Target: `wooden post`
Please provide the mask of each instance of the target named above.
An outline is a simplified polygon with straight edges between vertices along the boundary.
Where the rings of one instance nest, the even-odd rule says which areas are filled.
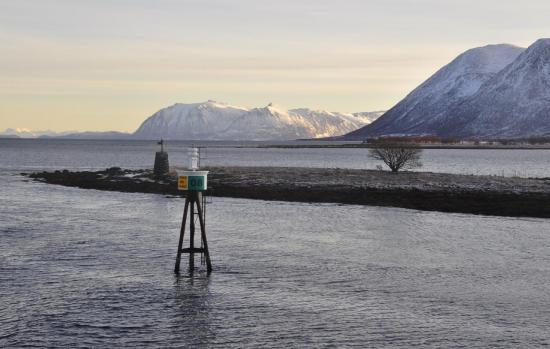
[[[183,215],[178,246],[176,262],[175,267],[175,274],[179,274],[180,267],[180,263],[182,250],[184,237],[186,222],[187,215],[190,202],[188,198],[186,198]]]
[[[188,194],[191,198],[190,197],[191,202],[190,215],[190,232],[189,265],[189,269],[190,273],[193,273],[194,269],[194,248],[195,226],[195,209],[196,199],[197,193],[193,191]]]
[[[201,232],[201,236],[203,244],[205,258],[206,260],[207,269],[207,273],[211,273],[212,269],[211,261],[210,259],[207,240],[206,235],[205,223],[204,220],[202,203],[202,193],[199,192],[197,196],[197,209],[198,213]]]

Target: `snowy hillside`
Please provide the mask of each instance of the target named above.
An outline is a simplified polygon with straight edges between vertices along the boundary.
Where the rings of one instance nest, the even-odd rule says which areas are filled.
[[[234,106],[214,101],[208,101],[203,103],[185,104],[178,104],[162,109],[144,121],[134,134],[134,137],[142,139],[157,139],[161,138],[183,140],[292,140],[302,138],[314,138],[341,135],[357,129],[371,122],[377,113],[365,113],[347,114],[305,109],[295,109],[289,110],[270,104],[263,108],[247,108]]]
[[[465,103],[458,106],[449,112],[448,119],[454,121],[447,124],[453,127],[444,128],[441,133],[466,137],[505,137],[550,136],[550,39],[541,39],[533,44],[512,63],[488,81]]]
[[[347,135],[346,139],[363,139],[367,137],[394,134],[439,134],[441,128],[448,126],[448,111],[462,103],[477,92],[484,83],[491,79],[501,70],[516,59],[525,49],[505,44],[500,44],[471,49],[465,52],[437,72],[413,91],[395,106],[370,125]]]

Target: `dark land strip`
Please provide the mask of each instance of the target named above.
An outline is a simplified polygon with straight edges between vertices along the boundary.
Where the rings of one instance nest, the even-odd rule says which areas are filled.
[[[422,172],[405,172],[394,174],[385,171],[342,169],[252,167],[218,167],[209,169],[208,188],[206,195],[253,199],[301,202],[334,203],[398,207],[430,211],[451,212],[501,216],[550,218],[550,178],[513,178],[507,177],[462,175]],[[41,172],[24,175],[42,182],[80,188],[127,192],[152,193],[179,196],[184,196],[185,192],[177,190],[175,175],[165,177],[155,182],[151,170],[123,170],[119,168],[113,168],[102,171],[89,171],[73,172],[69,171]]]

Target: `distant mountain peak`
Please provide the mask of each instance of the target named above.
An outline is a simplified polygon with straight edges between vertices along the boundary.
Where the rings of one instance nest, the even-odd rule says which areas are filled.
[[[540,39],[530,46],[510,64],[483,85],[479,92],[465,102],[449,111],[449,117],[457,121],[456,126],[452,129],[446,128],[444,132],[457,134],[464,137],[501,137],[510,138],[517,137],[546,136],[550,135],[550,39]]]
[[[279,105],[272,102],[271,102],[263,109],[265,109],[271,112],[280,113],[287,113],[288,111],[287,109]]]
[[[301,138],[329,137],[343,134],[359,128],[371,122],[375,115],[368,113],[347,114],[299,109],[288,110],[273,103],[261,108],[248,108],[232,106],[221,102],[210,100],[204,103],[186,104],[179,103],[160,110],[144,121],[134,134],[135,137],[145,139],[155,139],[159,138],[189,140],[291,140]]]
[[[492,44],[467,50],[467,51],[460,55],[452,62],[448,65],[456,64],[454,68],[459,73],[469,72],[484,73],[496,73],[512,62],[525,49],[523,48],[508,44]],[[461,63],[460,65],[456,63]]]
[[[396,134],[405,135],[413,135],[426,134],[457,138],[519,138],[539,136],[550,136],[550,39],[544,38],[538,40],[526,49],[504,44],[486,46],[469,50],[462,54],[431,77],[376,121],[344,137],[348,139],[363,139],[367,137]]]
[[[525,54],[525,49],[510,44],[497,44],[470,49],[461,54],[448,64],[442,68],[415,89],[396,105],[371,124],[349,134],[344,138],[351,139],[363,139],[370,137],[385,135],[424,135],[428,134],[452,136],[459,128],[463,128],[463,120],[454,117],[451,111],[463,105],[479,93],[505,69],[518,61],[519,57]]]
[[[537,40],[536,39],[535,43],[530,46],[530,48],[534,49],[538,49],[543,47],[547,47],[550,46],[550,38],[541,38]]]

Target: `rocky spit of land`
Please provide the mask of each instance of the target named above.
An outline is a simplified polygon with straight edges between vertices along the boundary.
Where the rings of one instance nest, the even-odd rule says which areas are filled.
[[[343,169],[250,167],[209,167],[208,188],[206,195],[267,200],[353,204],[398,207],[422,210],[505,216],[543,217],[550,218],[550,178],[533,179],[490,176],[461,175],[423,172],[403,172],[396,174],[384,171]],[[24,175],[42,182],[89,189],[162,194],[184,196],[185,192],[177,190],[175,174],[155,181],[151,170],[125,170],[118,168],[111,168],[106,170],[93,172],[88,171],[74,172],[69,171],[41,172]]]

